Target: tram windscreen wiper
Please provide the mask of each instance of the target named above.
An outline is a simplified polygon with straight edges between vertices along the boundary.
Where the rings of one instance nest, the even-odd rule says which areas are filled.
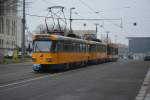
[[[40,48],[39,48],[37,44],[35,46],[35,51],[37,52],[36,48],[37,49],[38,49],[39,52],[42,52]]]

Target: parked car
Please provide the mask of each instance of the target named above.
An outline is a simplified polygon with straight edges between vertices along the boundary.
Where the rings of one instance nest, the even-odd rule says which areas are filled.
[[[150,55],[146,55],[144,58],[144,61],[150,61]]]

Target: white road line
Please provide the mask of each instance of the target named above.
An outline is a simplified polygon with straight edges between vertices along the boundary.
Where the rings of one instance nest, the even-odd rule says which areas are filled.
[[[50,77],[52,77],[60,75],[66,73],[74,72],[75,71],[82,70],[82,68],[80,69],[79,67],[79,69],[67,71],[68,72],[64,72],[51,75],[47,75],[38,77],[25,80],[12,83],[3,85],[0,85],[0,88],[8,87],[9,86],[16,85],[24,83],[33,81],[45,78]]]
[[[0,88],[6,87],[14,85],[16,85],[24,83],[33,81],[46,78],[48,77],[52,77],[57,76],[63,74],[61,73],[56,73],[58,74],[48,75],[38,77],[25,80],[12,83],[4,85],[0,85]]]

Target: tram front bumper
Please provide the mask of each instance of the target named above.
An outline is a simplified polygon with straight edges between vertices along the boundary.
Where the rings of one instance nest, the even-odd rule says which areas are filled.
[[[38,71],[42,69],[42,66],[39,64],[33,64],[32,66],[33,70]]]

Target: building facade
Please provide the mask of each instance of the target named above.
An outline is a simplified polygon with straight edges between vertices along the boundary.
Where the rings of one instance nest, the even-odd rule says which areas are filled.
[[[146,55],[150,53],[150,37],[131,37],[127,38],[129,39],[129,51],[130,55],[132,55],[135,59],[142,58]]]
[[[11,56],[14,48],[22,46],[21,45],[21,41],[22,25],[21,18],[18,17],[17,12],[17,0],[1,0],[0,15],[0,52],[6,56]]]

